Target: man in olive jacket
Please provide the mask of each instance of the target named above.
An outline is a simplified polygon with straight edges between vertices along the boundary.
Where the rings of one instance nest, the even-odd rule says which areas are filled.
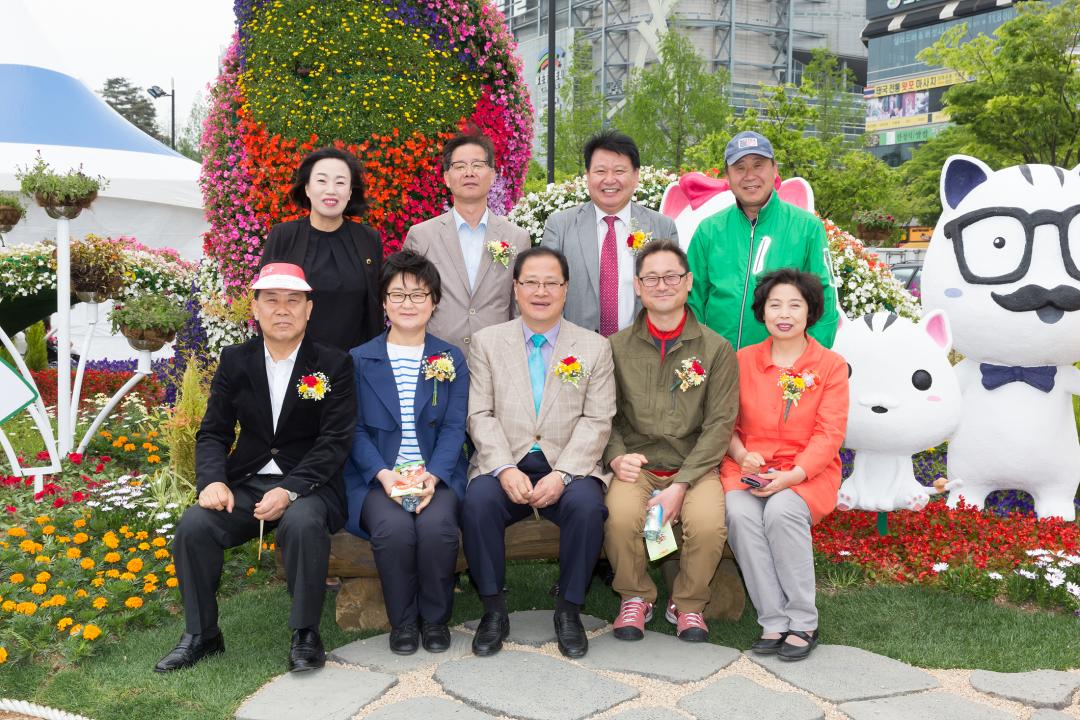
[[[677,627],[678,638],[692,642],[706,641],[709,632],[701,614],[710,596],[709,586],[721,558],[726,537],[724,493],[716,468],[727,450],[738,411],[738,366],[730,342],[698,322],[686,301],[694,280],[685,254],[676,242],[655,239],[637,253],[634,286],[643,308],[632,325],[611,337],[617,392],[616,414],[604,459],[615,475],[605,498],[609,513],[605,526],[605,552],[615,571],[612,587],[623,600],[613,634],[624,641],[641,639],[657,598],[657,588],[648,575],[645,546],[641,537],[648,509],[661,505],[664,522],[683,523],[680,569],[664,616]]]

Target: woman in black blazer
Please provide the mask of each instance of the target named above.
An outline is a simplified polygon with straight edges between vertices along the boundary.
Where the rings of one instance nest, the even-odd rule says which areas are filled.
[[[382,256],[381,240],[373,227],[346,219],[364,212],[366,208],[361,167],[355,155],[333,147],[326,147],[307,154],[297,169],[290,196],[297,206],[311,211],[307,217],[278,224],[272,228],[261,258],[260,267],[272,262],[285,262],[302,266],[309,284],[314,288],[312,296],[314,306],[307,330],[308,337],[347,351],[378,335],[384,328],[382,309],[377,294]]]

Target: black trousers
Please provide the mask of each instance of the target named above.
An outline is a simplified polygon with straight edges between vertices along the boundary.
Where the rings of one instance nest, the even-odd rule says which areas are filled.
[[[243,484],[232,488],[236,504],[232,512],[211,510],[195,505],[188,508],[179,522],[173,542],[174,561],[185,611],[186,631],[191,634],[216,633],[218,617],[217,592],[224,562],[224,551],[259,537],[259,521],[253,516],[254,506],[266,492],[281,484],[282,476],[255,476]],[[301,496],[289,506],[278,521],[265,524],[265,531],[276,528],[276,544],[282,548],[288,590],[293,599],[289,622],[290,629],[319,628],[325,593],[330,547],[327,506],[318,495]]]
[[[580,605],[584,603],[592,572],[603,544],[603,527],[608,514],[604,502],[602,483],[593,476],[574,478],[555,504],[538,510],[539,514],[560,527],[560,593],[565,600]],[[505,580],[505,527],[533,515],[531,506],[512,502],[494,475],[481,475],[471,479],[462,509],[462,524],[464,548],[472,578],[481,596],[491,596],[501,593]],[[541,452],[530,452],[517,466],[534,484],[552,470]]]
[[[430,503],[418,514],[407,512],[395,501],[387,497],[381,486],[374,485],[364,499],[360,517],[360,525],[369,535],[376,566],[379,573],[387,615],[392,626],[423,621],[445,625],[451,616],[456,565],[459,547],[458,495],[444,483],[438,483]]]

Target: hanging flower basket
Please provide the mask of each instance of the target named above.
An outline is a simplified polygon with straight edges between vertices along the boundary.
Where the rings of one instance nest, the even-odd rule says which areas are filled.
[[[857,228],[859,238],[866,243],[877,245],[888,240],[891,236],[893,230],[881,228],[868,228],[860,224]]]
[[[31,197],[54,219],[64,218],[73,219],[92,204],[97,197],[99,191],[108,185],[104,178],[88,176],[80,169],[73,169],[63,174],[55,172],[44,160],[39,152],[31,166],[17,168],[15,175],[20,183],[20,192]]]
[[[22,219],[22,213],[18,208],[5,206],[0,206],[0,232],[7,232]]]
[[[71,242],[71,283],[77,297],[83,302],[101,302],[116,295],[124,287],[124,275],[125,261],[122,243],[96,235],[90,234],[83,239]]]
[[[142,329],[123,326],[119,328],[132,348],[142,351],[158,351],[167,343],[172,342],[175,338],[176,332],[155,328],[148,328]]]

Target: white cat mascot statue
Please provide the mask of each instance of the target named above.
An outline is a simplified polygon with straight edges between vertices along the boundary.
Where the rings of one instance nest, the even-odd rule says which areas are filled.
[[[735,203],[735,198],[726,179],[713,178],[698,172],[691,172],[683,175],[666,189],[661,204],[660,211],[675,221],[681,247],[686,251],[699,224],[706,218]],[[814,196],[809,183],[801,178],[790,178],[781,182],[777,177],[774,189],[784,201],[811,212],[814,212]]]
[[[948,358],[952,342],[948,320],[942,311],[930,311],[919,324],[883,311],[852,320],[842,316],[833,349],[844,357],[848,364],[850,401],[845,446],[855,452],[853,473],[840,486],[837,508],[841,510],[863,509],[873,511],[922,510],[934,489],[925,487],[915,479],[911,455],[941,443],[953,433],[961,418],[961,394],[958,380]]]
[[[1080,371],[1072,365],[1080,359],[1080,166],[1070,171],[1047,165],[1020,165],[995,172],[974,157],[952,156],[946,162],[939,181],[943,211],[926,255],[922,284],[923,307],[946,311],[957,349],[966,358],[957,368],[963,395],[963,415],[948,451],[948,476],[962,478],[964,491],[950,495],[951,506],[962,496],[967,503],[981,507],[990,491],[1015,488],[1032,494],[1036,515],[1075,519],[1074,497],[1080,480],[1080,450],[1070,398],[1080,392]]]

